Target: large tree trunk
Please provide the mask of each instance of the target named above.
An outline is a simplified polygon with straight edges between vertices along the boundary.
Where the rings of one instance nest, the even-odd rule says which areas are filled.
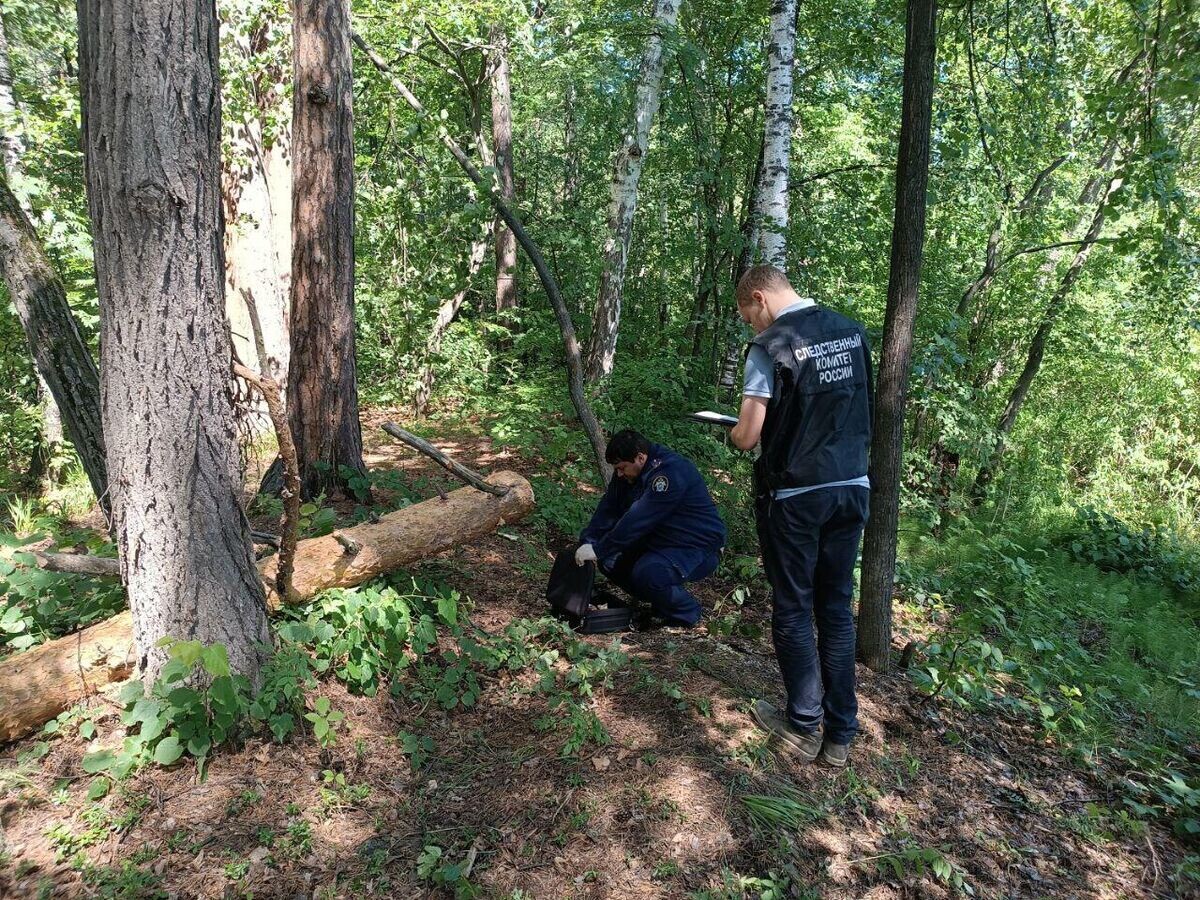
[[[793,123],[794,119],[792,105],[795,38],[796,0],[773,0],[770,13],[771,35],[768,47],[764,157],[761,186],[757,193],[756,216],[764,261],[786,271],[787,266],[788,188]]]
[[[890,664],[892,594],[894,583],[904,420],[925,233],[926,201],[936,49],[936,0],[908,0],[902,110],[896,182],[896,199],[889,283],[875,407],[870,463],[872,482],[869,520],[864,537],[858,627],[858,656],[872,669],[885,672]]]
[[[383,516],[378,523],[365,523],[325,537],[298,542],[291,593],[286,602],[299,602],[329,587],[351,587],[492,532],[503,523],[521,520],[534,508],[532,488],[524,478],[512,472],[498,472],[486,480],[510,488],[501,498],[466,487]],[[133,646],[132,622],[129,612],[0,661],[0,744],[23,736],[71,705],[108,684],[129,678],[136,655]],[[117,574],[115,561],[63,555],[59,560],[42,560],[58,570],[79,560],[89,565],[73,567],[94,575]],[[273,605],[282,599],[274,592],[276,555],[257,566]]]
[[[588,382],[593,383],[609,376],[612,371],[619,331],[622,297],[640,180],[652,125],[658,108],[664,63],[664,36],[674,30],[678,19],[680,0],[655,0],[652,29],[642,56],[637,82],[632,127],[627,131],[615,161],[608,221],[608,235],[604,249],[604,262],[598,295],[593,314],[593,326],[587,354],[586,375]]]
[[[508,59],[508,37],[501,26],[491,29],[490,40],[495,58],[491,81],[492,127],[494,158],[500,196],[511,206],[515,201],[514,167],[512,141],[512,103]],[[516,308],[518,301],[516,277],[517,249],[515,236],[498,215],[495,224],[496,287],[495,304],[497,313],[502,315],[507,311]]]
[[[303,496],[308,499],[322,492],[335,497],[344,494],[343,467],[365,475],[357,395],[354,308],[354,162],[349,0],[293,0],[294,67],[292,144],[293,170],[291,345],[288,385],[289,415],[300,464]]]
[[[230,376],[231,347],[224,315],[223,228],[220,191],[220,121],[218,20],[213,0],[139,0],[116,4],[101,0],[82,0],[78,3],[83,140],[101,316],[102,417],[112,500],[112,527],[133,618],[137,673],[152,680],[169,657],[159,643],[165,636],[225,645],[233,669],[257,683],[269,640],[263,587],[255,568],[248,523],[241,508]]]
[[[108,506],[104,435],[101,418],[101,392],[97,368],[68,304],[63,286],[37,238],[32,225],[5,181],[0,178],[0,268],[30,346],[36,366],[56,404],[68,437],[75,447],[94,492],[107,510]]]
[[[1102,232],[1110,196],[1121,186],[1122,178],[1109,177],[1108,186],[1095,211],[1089,228],[1075,256],[1060,281],[1046,308],[1028,349],[1024,366],[1011,390],[1005,406],[996,424],[993,449],[977,474],[972,493],[977,498],[981,498],[992,478],[1006,447],[1007,438],[1013,428],[1043,361],[1048,338],[1066,306],[1069,295]]]

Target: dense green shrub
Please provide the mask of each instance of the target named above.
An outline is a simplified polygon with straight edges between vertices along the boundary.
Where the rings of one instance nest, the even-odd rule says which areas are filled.
[[[1172,528],[1159,525],[1134,526],[1109,513],[1090,506],[1078,508],[1076,519],[1064,536],[1062,543],[1076,559],[1092,564],[1104,571],[1128,573],[1170,584],[1183,593],[1196,595],[1200,600],[1200,547],[1193,546],[1178,536]]]

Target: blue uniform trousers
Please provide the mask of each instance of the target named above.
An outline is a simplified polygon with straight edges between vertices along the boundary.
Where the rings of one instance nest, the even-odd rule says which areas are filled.
[[[685,586],[685,582],[703,579],[715,571],[719,563],[719,552],[694,549],[676,548],[651,550],[633,548],[598,562],[600,571],[611,581],[640,601],[649,605],[654,615],[661,618],[669,625],[694,625],[701,619],[702,611],[699,602]]]
[[[814,732],[824,722],[826,738],[833,743],[848,744],[858,730],[855,688],[855,627],[852,612],[853,571],[868,512],[869,490],[859,485],[819,489],[779,501],[766,497],[760,498],[755,508],[765,572],[773,590],[773,640],[787,695],[787,718],[799,731]]]

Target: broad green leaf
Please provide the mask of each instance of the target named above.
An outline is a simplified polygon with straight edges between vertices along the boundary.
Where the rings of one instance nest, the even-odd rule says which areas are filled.
[[[170,766],[178,760],[183,753],[184,749],[178,738],[173,735],[169,735],[160,741],[155,748],[153,758],[156,763],[163,766]]]
[[[86,796],[89,801],[96,801],[106,796],[110,791],[112,782],[109,778],[103,777],[96,777],[90,783]]]
[[[87,754],[83,758],[81,764],[84,771],[90,774],[95,774],[107,770],[112,767],[116,758],[114,753],[110,750],[102,750]]]
[[[230,676],[230,669],[227,651],[223,644],[214,644],[203,649],[202,654],[202,663],[206,671],[214,677]]]

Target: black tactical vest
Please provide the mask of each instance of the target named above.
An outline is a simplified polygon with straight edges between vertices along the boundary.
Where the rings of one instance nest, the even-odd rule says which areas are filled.
[[[873,386],[869,348],[862,324],[821,306],[811,306],[784,315],[751,341],[765,349],[773,362],[774,384],[761,436],[762,453],[756,464],[756,479],[761,487],[776,490],[850,480],[867,475],[872,416]]]

